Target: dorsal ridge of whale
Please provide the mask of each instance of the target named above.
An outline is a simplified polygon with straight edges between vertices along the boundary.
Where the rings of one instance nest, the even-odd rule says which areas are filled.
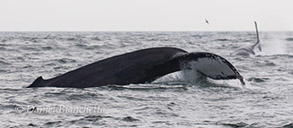
[[[30,86],[31,87],[42,87],[40,86],[44,85],[45,81],[42,77],[43,76],[38,77]]]

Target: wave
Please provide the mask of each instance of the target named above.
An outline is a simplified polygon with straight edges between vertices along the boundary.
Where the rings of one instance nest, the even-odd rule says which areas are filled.
[[[269,80],[269,78],[260,78],[252,77],[247,79],[249,80],[247,81],[253,81],[254,82],[261,83],[265,82]]]
[[[293,123],[289,123],[291,124],[287,124],[283,126],[281,127],[283,128],[292,128],[293,127]]]
[[[173,86],[167,85],[169,83],[164,83],[166,84],[161,83],[161,84],[156,83],[154,84],[139,84],[123,85],[125,86],[119,85],[110,85],[103,87],[98,87],[100,90],[100,88],[104,89],[117,90],[124,90],[141,91],[154,91],[156,90],[160,91],[169,90],[187,90],[187,87],[183,85],[171,85]]]
[[[58,59],[54,60],[62,64],[71,63],[75,63],[77,61],[75,59],[65,58],[60,58],[62,59]]]
[[[222,38],[224,39],[216,39],[213,41],[230,41],[230,39]]]
[[[221,124],[224,126],[228,126],[232,128],[240,128],[244,127],[249,126],[249,124],[242,122],[238,122],[240,123],[225,123]]]
[[[293,37],[288,37],[290,38],[286,38],[286,41],[293,41]]]
[[[10,63],[3,61],[0,60],[0,65],[12,65]]]

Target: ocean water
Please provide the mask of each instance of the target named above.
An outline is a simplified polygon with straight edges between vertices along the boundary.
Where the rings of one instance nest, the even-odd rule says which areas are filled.
[[[263,127],[281,127],[286,128],[293,127],[293,38],[293,32],[260,32],[260,38],[263,51],[249,57],[233,56],[229,54],[239,47],[252,44],[257,40],[254,32],[0,32],[0,39],[0,127],[148,127],[190,127],[213,128]],[[52,87],[40,88],[25,88],[41,75],[46,79],[51,78],[80,67],[112,56],[145,48],[166,46],[180,48],[192,52],[211,52],[222,56],[231,62],[243,76],[247,84],[243,87],[238,80],[209,80],[205,82],[197,81],[194,72],[178,72],[165,76],[150,84],[134,84],[121,86],[113,85],[108,86],[82,89],[70,88],[56,88]]]

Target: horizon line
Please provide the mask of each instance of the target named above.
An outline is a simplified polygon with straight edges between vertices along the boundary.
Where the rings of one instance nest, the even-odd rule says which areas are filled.
[[[0,30],[0,32],[254,32],[254,30],[3,30],[5,31]],[[293,32],[293,30],[263,30],[259,32]]]

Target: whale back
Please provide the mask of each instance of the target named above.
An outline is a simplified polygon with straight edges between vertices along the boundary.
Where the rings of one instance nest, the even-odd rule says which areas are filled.
[[[165,47],[161,47],[159,48],[152,48],[140,50],[112,57],[93,63],[72,71],[70,71],[62,75],[48,80],[44,80],[40,77],[33,82],[29,87],[73,87],[78,88],[93,87],[107,85],[125,85],[130,84],[151,82],[157,78],[166,74],[180,70],[180,66],[179,62],[175,61],[171,61],[174,57],[178,55],[188,53],[182,49]]]

